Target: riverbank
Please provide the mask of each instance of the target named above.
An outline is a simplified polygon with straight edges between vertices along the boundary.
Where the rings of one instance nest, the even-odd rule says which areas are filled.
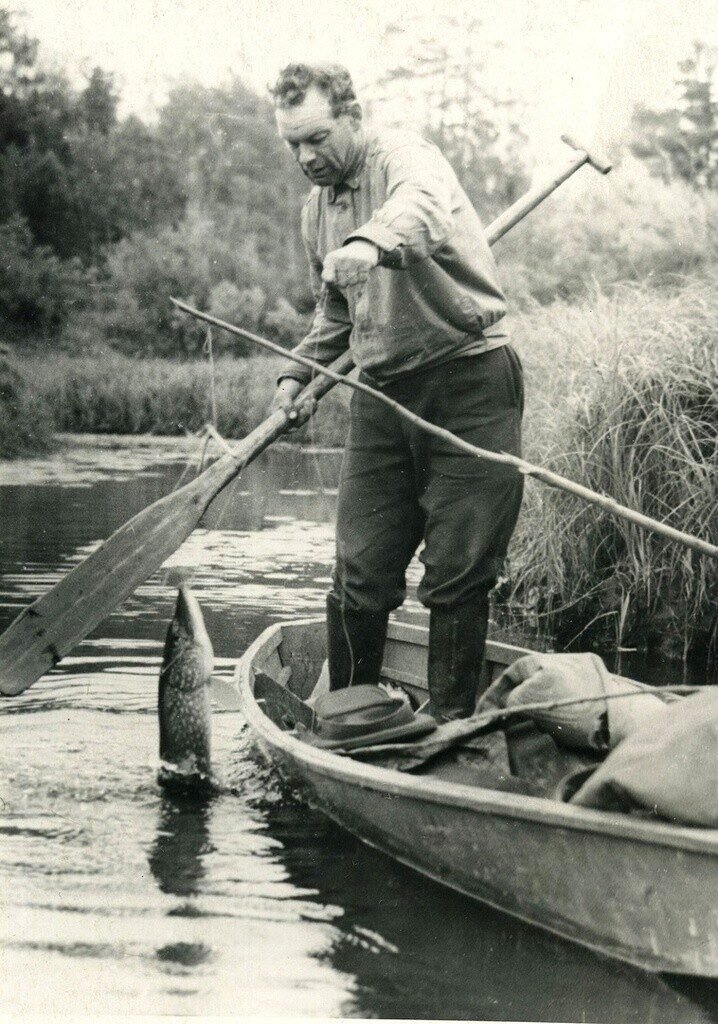
[[[28,387],[50,413],[57,431],[72,433],[179,436],[198,431],[205,423],[214,421],[220,433],[227,438],[243,438],[267,416],[281,359],[258,356],[241,359],[222,357],[211,366],[208,361],[175,361],[157,358],[138,360],[112,353],[99,356],[78,357],[59,353],[50,359],[33,355],[24,358],[22,366]],[[288,436],[295,443],[331,444],[342,440],[346,431],[347,397],[338,389],[323,400],[316,416],[309,426]]]
[[[626,284],[607,294],[597,290],[582,302],[530,307],[513,317],[512,334],[526,370],[525,457],[610,495],[641,512],[713,541],[718,540],[718,364],[714,334],[718,316],[718,270],[664,289]],[[532,624],[561,643],[642,648],[660,646],[676,657],[706,651],[715,662],[718,631],[718,593],[714,568],[707,559],[628,526],[562,492],[528,481],[523,511],[512,547],[508,573],[498,592],[508,614]],[[228,438],[243,436],[266,416],[279,360],[261,356],[239,360],[224,357],[216,361],[213,376],[208,363],[137,360],[115,355],[80,358],[60,355],[44,360],[35,355],[20,363],[33,401],[50,412],[57,429],[74,432],[186,435],[216,415],[219,431]],[[314,421],[288,438],[294,443],[342,446],[347,424],[347,394],[338,388],[323,400]]]

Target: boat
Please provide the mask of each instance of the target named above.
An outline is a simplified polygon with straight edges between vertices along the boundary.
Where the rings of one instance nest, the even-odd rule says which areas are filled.
[[[555,794],[539,796],[487,786],[485,773],[450,776],[430,765],[418,775],[357,759],[307,743],[297,726],[325,659],[325,627],[322,618],[273,624],[258,637],[238,663],[234,680],[242,712],[258,748],[304,799],[363,841],[438,882],[551,933],[647,971],[718,978],[718,830],[680,826],[652,818],[587,809],[562,802]],[[427,626],[392,620],[389,627],[381,680],[404,689],[416,706],[427,700]],[[488,641],[483,672],[487,685],[517,658],[532,652],[508,644]],[[274,697],[267,700],[267,679]]]

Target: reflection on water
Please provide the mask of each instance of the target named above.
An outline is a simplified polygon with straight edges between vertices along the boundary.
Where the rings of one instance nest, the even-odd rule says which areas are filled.
[[[149,867],[161,891],[180,896],[197,895],[199,882],[205,877],[204,856],[213,849],[209,841],[209,819],[211,796],[195,797],[162,795],[156,836],[148,858]]]
[[[643,1024],[714,1019],[710,1014],[702,1015],[696,1004],[677,996],[664,981],[598,957],[465,899],[428,881],[360,843],[317,815],[313,819],[315,842],[308,852],[305,826],[300,830],[288,804],[267,811],[272,833],[282,839],[290,878],[302,887],[316,888],[323,898],[340,902],[344,909],[328,957],[334,967],[356,978],[349,1012],[358,1016],[575,1021],[639,1021]],[[707,1006],[715,1005],[716,988],[704,985],[702,992]]]
[[[52,673],[25,694],[1,705],[0,731],[3,789],[0,807],[0,879],[7,909],[0,921],[3,1007],[19,1012],[218,1014],[272,1013],[285,1015],[664,1022],[718,1021],[716,986],[662,980],[608,962],[448,892],[371,850],[295,800],[253,751],[237,713],[215,714],[213,744],[219,791],[201,800],[162,794],[155,781],[157,762],[156,688],[164,634],[175,594],[154,577]],[[229,675],[237,653],[270,621],[320,612],[330,570],[336,459],[274,451],[248,471],[171,561],[196,566],[194,586],[206,612],[220,675]],[[173,486],[182,463],[155,466],[156,450],[100,449],[94,456],[85,447],[68,465],[66,487],[59,472],[36,474],[35,484],[0,487],[2,521],[0,627],[129,516]]]

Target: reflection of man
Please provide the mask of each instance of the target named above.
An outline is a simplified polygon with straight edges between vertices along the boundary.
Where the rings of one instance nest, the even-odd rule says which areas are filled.
[[[312,329],[296,350],[327,364],[348,347],[366,379],[423,417],[484,448],[519,454],[523,391],[520,363],[503,333],[487,330],[504,316],[504,300],[480,222],[447,162],[434,146],[407,132],[365,132],[349,73],[339,65],[289,65],[273,87],[278,131],[315,187],[304,208],[302,227],[318,303]],[[355,392],[339,490],[336,567],[326,609],[331,688],[378,681],[389,611],[399,606],[405,597],[405,568],[422,540],[425,571],[417,596],[430,609],[429,688],[432,712],[443,721],[473,712],[488,622],[488,593],[494,585],[520,508],[522,484],[515,471],[467,456],[417,430],[371,397]],[[286,363],[272,405],[288,410],[311,374],[297,363]]]

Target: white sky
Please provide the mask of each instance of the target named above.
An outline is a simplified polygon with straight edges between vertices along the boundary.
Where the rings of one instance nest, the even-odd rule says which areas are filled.
[[[208,84],[219,83],[233,71],[260,90],[289,59],[334,59],[348,65],[359,87],[374,77],[382,62],[381,31],[388,21],[406,22],[407,10],[418,12],[441,38],[443,13],[472,14],[482,17],[488,39],[504,44],[499,52],[488,46],[487,79],[508,80],[524,102],[523,124],[535,147],[552,146],[562,130],[572,130],[590,145],[595,139],[608,146],[620,139],[637,98],[656,105],[668,96],[678,60],[688,54],[693,38],[718,43],[718,6],[714,0],[478,0],[462,2],[455,0],[331,0],[14,0],[26,30],[40,39],[42,56],[76,76],[98,64],[115,73],[123,96],[123,108],[149,117],[174,81],[186,76]]]

